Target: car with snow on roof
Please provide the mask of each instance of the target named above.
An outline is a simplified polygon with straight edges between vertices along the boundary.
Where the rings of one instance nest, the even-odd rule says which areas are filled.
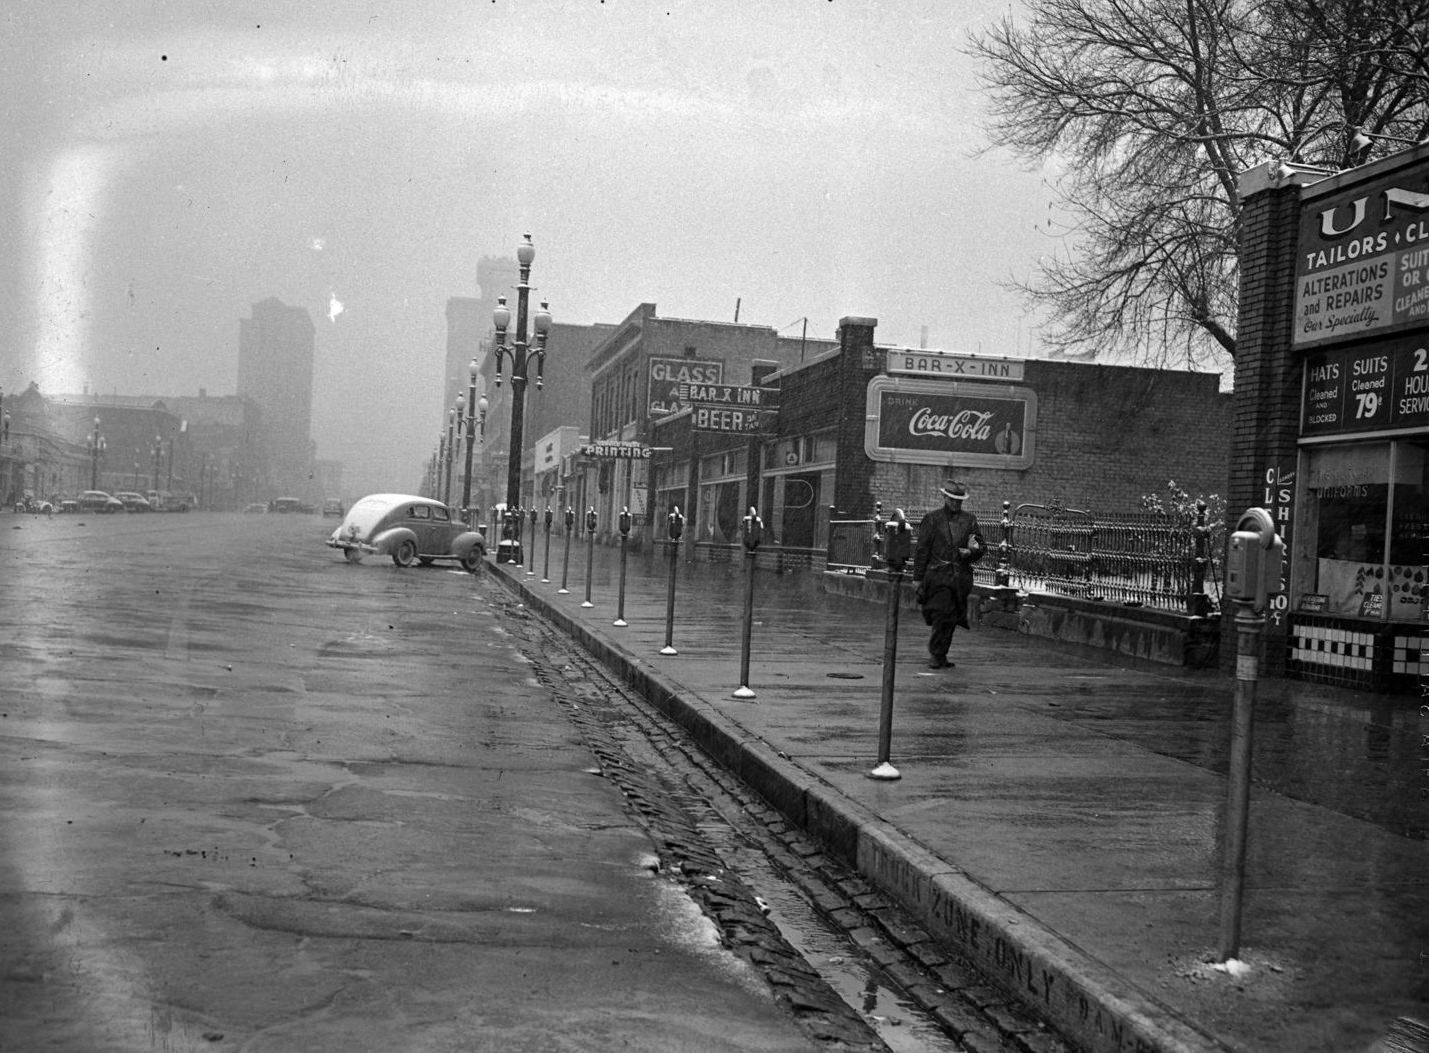
[[[342,551],[348,562],[359,563],[366,555],[387,555],[398,567],[408,567],[414,562],[426,565],[439,561],[453,561],[469,572],[476,573],[486,553],[483,535],[453,515],[447,504],[430,498],[406,494],[380,493],[365,496],[351,506],[340,524],[326,540],[328,546]]]

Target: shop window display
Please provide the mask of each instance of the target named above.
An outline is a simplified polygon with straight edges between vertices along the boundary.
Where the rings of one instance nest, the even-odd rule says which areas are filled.
[[[1429,569],[1426,565],[1425,535],[1429,520],[1429,487],[1426,483],[1426,443],[1418,440],[1325,447],[1308,451],[1304,478],[1310,499],[1306,527],[1314,554],[1313,581],[1305,581],[1296,592],[1313,597],[1313,607],[1326,613],[1382,621],[1421,621],[1429,593]]]

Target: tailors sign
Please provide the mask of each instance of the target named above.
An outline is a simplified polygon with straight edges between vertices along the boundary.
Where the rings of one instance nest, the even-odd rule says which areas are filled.
[[[1022,386],[992,384],[982,381],[967,383],[884,376],[871,379],[866,393],[865,451],[872,460],[905,463],[1024,469],[1032,466],[1035,443],[1037,398],[1034,390]]]
[[[1301,213],[1296,270],[1296,293],[1293,344],[1304,347],[1348,340],[1374,333],[1389,333],[1429,325],[1429,164],[1400,170],[1348,191],[1308,197]]]

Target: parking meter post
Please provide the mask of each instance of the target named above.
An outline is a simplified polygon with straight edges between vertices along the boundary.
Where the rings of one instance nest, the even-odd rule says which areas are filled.
[[[570,554],[575,516],[572,508],[567,507],[564,514],[565,538],[561,585],[557,592],[562,595],[569,594],[569,590],[567,586]]]
[[[740,699],[752,699],[756,697],[755,692],[748,686],[752,629],[756,551],[762,537],[762,521],[753,505],[742,521],[743,541],[746,551],[747,571],[744,615],[742,633],[740,685],[733,693],[733,697]]]
[[[534,546],[537,534],[538,512],[534,506],[529,510],[530,530],[530,543],[533,550],[530,554],[532,558],[526,562],[526,576],[535,576],[535,569]]]
[[[594,535],[598,521],[598,516],[593,506],[586,513],[587,549],[585,599],[582,604],[585,609],[595,606],[591,600],[592,588]]]
[[[618,518],[618,527],[620,535],[620,574],[619,579],[617,617],[612,624],[617,627],[624,627],[628,625],[624,615],[626,584],[627,554],[627,544],[631,523],[631,514],[626,506],[621,512]]]
[[[1222,829],[1220,925],[1220,961],[1236,958],[1240,948],[1249,804],[1251,757],[1253,742],[1253,717],[1258,674],[1259,652],[1264,619],[1255,613],[1252,601],[1234,600],[1237,643],[1236,678],[1233,706],[1226,809]]]
[[[1254,710],[1265,609],[1282,588],[1284,544],[1276,532],[1271,514],[1263,508],[1250,508],[1242,517],[1227,546],[1225,591],[1234,604],[1237,647],[1226,807],[1222,823],[1220,890],[1220,961],[1235,959],[1240,949],[1248,823]]]
[[[889,588],[886,610],[884,651],[877,762],[867,776],[872,779],[890,781],[901,779],[901,774],[891,762],[891,736],[901,590],[905,564],[909,556],[911,531],[902,509],[897,509],[885,526],[881,549],[887,565]]]
[[[668,581],[665,641],[660,653],[666,655],[677,655],[678,651],[673,644],[673,627],[679,543],[683,533],[684,517],[675,505],[668,517],[668,535],[670,547]]]
[[[550,543],[553,518],[553,513],[549,505],[545,510],[544,516],[545,536],[544,572],[541,582],[550,583]]]
[[[511,562],[518,568],[522,568],[524,564],[524,548],[523,544],[524,524],[524,510],[518,507],[511,511],[512,527],[512,534],[514,541],[514,545]]]

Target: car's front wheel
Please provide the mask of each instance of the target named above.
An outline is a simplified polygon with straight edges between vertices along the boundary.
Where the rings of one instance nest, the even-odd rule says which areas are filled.
[[[411,538],[400,541],[392,554],[392,560],[398,567],[409,567],[415,560],[417,556],[417,545]]]
[[[461,557],[460,562],[461,567],[467,572],[475,574],[479,569],[482,563],[483,553],[479,547],[474,547],[465,555]]]

